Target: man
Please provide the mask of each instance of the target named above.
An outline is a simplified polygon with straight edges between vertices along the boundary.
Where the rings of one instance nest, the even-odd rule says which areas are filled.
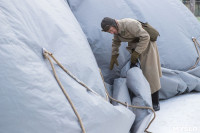
[[[114,66],[114,64],[118,65],[118,63],[117,59],[119,55],[119,48],[121,44],[121,42],[128,42],[128,46],[127,49],[131,54],[131,67],[136,65],[135,64],[138,62],[138,58],[140,61],[141,68],[143,72],[143,73],[150,85],[151,90],[153,107],[155,111],[156,111],[160,110],[159,99],[159,90],[161,87],[160,82],[160,78],[162,75],[159,57],[158,51],[155,39],[152,39],[154,35],[147,32],[142,26],[141,22],[138,21],[130,18],[120,19],[122,20],[117,20],[107,17],[105,17],[102,21],[101,23],[102,31],[107,32],[108,32],[115,35],[112,41],[112,56],[110,64],[110,69],[112,70]],[[150,39],[150,34],[152,38]]]

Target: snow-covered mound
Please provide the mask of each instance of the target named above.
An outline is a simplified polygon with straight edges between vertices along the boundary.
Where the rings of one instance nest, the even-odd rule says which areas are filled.
[[[126,44],[125,42],[120,49],[120,53],[119,60],[120,66],[111,71],[109,69],[112,36],[101,32],[100,23],[103,17],[109,16],[118,19],[129,17],[148,22],[155,27],[159,31],[161,36],[158,39],[158,45],[163,73],[161,80],[162,86],[160,94],[161,98],[164,99],[186,92],[194,90],[200,91],[200,68],[198,63],[196,68],[189,70],[190,67],[194,65],[198,56],[195,46],[191,39],[200,36],[200,24],[179,0],[154,0],[150,1],[142,0],[138,1],[126,0],[86,0],[82,1],[78,0],[55,0],[51,1],[47,0],[0,0],[0,98],[0,133],[53,133],[57,132],[62,133],[77,133],[82,132],[79,122],[70,104],[58,84],[54,76],[48,60],[43,57],[42,48],[45,48],[55,56],[65,68],[69,70],[73,75],[87,86],[98,94],[97,95],[88,90],[77,82],[54,63],[55,69],[62,84],[73,103],[83,123],[83,125],[87,133],[128,133],[143,132],[152,116],[152,112],[148,110],[138,110],[131,108],[127,108],[116,103],[114,106],[108,101],[103,81],[100,74],[99,66],[103,73],[109,93],[112,95],[112,89],[114,98],[130,104],[142,106],[151,106],[151,101],[148,83],[144,77],[140,69],[134,68],[128,71],[127,62],[129,58],[129,53],[125,50]],[[135,97],[129,96],[129,91],[136,92]],[[127,70],[129,74],[126,76]]]
[[[105,88],[95,59],[86,38],[79,25],[72,13],[66,1],[58,0],[51,1],[45,0],[35,0],[31,1],[27,0],[0,0],[0,7],[0,86],[0,133],[61,133],[77,133],[81,132],[80,124],[75,114],[66,98],[55,79],[49,63],[42,55],[42,48],[45,47],[48,51],[52,52],[57,59],[75,76],[89,87],[102,96],[95,95],[79,84],[58,67],[55,67],[59,78],[65,89],[72,101],[82,121],[87,133],[107,133],[116,132],[123,133],[129,131],[134,120],[135,116],[129,109],[121,106],[114,106],[106,100]]]
[[[113,36],[107,33],[101,32],[101,28],[100,24],[102,19],[105,17],[111,17],[116,19],[129,18],[133,18],[141,21],[150,23],[154,27],[159,31],[160,35],[158,38],[157,43],[159,51],[161,64],[163,72],[163,76],[161,79],[161,85],[160,98],[163,99],[169,98],[181,93],[185,92],[189,92],[193,90],[200,91],[200,68],[198,63],[196,69],[188,70],[193,66],[194,66],[199,56],[191,37],[195,37],[200,44],[200,23],[188,9],[184,6],[180,0],[150,0],[152,1],[142,0],[137,1],[131,0],[103,0],[99,1],[91,0],[85,0],[81,2],[78,0],[67,0],[72,11],[76,17],[82,28],[87,38],[95,56],[98,64],[101,69],[102,69],[106,82],[113,85],[113,79],[120,77],[121,70],[125,65],[130,57],[126,49],[127,44],[122,43],[120,50],[120,55],[118,58],[119,66],[110,72],[109,67],[111,52],[112,38]],[[184,79],[190,79],[189,81]]]

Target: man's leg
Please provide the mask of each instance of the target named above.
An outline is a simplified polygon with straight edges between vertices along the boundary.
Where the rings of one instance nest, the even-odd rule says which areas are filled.
[[[160,110],[159,97],[159,91],[157,91],[152,94],[152,99],[153,109],[156,111]]]

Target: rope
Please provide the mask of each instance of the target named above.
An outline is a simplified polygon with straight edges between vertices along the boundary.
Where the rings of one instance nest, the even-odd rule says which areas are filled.
[[[125,103],[122,102],[115,99],[110,96],[106,87],[105,85],[105,89],[108,96],[111,100],[121,104],[127,107],[130,107],[140,109],[149,109],[153,112],[154,116],[150,122],[149,123],[147,127],[144,132],[150,133],[152,132],[147,131],[150,126],[156,117],[156,115],[154,109],[150,107],[144,106],[139,106],[127,105],[129,104],[125,102]],[[103,81],[104,83],[104,79],[101,71],[100,69],[100,73]]]
[[[107,88],[105,84],[104,79],[102,77],[101,69],[99,69],[100,71],[101,77],[103,81],[104,86],[106,94],[106,100],[109,101],[109,94],[107,90]]]
[[[87,133],[86,132],[81,119],[77,111],[70,98],[65,90],[58,77],[56,73],[55,68],[51,60],[48,55],[52,55],[52,54],[46,51],[43,52],[45,58],[47,58],[48,59],[50,63],[55,77],[59,85],[62,90],[62,91],[69,102],[73,110],[79,121],[81,128],[83,132],[83,133]]]
[[[67,99],[70,103],[70,104],[72,107],[80,123],[81,127],[83,131],[83,133],[85,133],[85,130],[82,123],[81,119],[78,114],[72,102],[66,92],[64,88],[58,78],[57,74],[56,74],[54,66],[50,58],[49,57],[49,56],[52,57],[53,60],[57,63],[59,67],[63,69],[67,74],[81,85],[87,89],[87,90],[92,92],[98,96],[99,96],[104,99],[104,98],[93,90],[88,87],[82,82],[73,75],[66,69],[64,67],[61,63],[59,63],[53,55],[53,54],[44,49],[43,48],[43,53],[45,57],[46,58],[48,59],[50,63],[53,70],[54,75],[58,83]],[[150,133],[152,133],[146,130],[149,128],[156,116],[155,111],[152,109],[154,108],[148,107],[128,105],[127,103],[124,103],[115,99],[110,96],[106,87],[103,76],[101,70],[100,71],[101,77],[103,81],[106,93],[107,98],[109,98],[114,101],[119,103],[127,107],[129,107],[141,109],[150,109],[154,114],[154,116],[150,122],[145,130],[145,132]]]
[[[191,70],[195,68],[198,64],[200,60],[200,55],[198,47],[199,45],[200,48],[200,45],[197,40],[196,38],[192,37],[192,41],[194,42],[195,47],[197,51],[198,56],[196,61],[194,65],[195,66],[193,66],[188,70]],[[198,46],[197,46],[197,45],[198,45]]]
[[[88,90],[86,91],[91,91],[92,92],[98,96],[102,97],[102,96],[98,94],[98,93],[91,89],[77,78],[66,69],[64,67],[60,62],[59,63],[57,59],[56,61],[56,59],[53,55],[52,53],[48,52],[48,53],[52,58],[58,65],[58,66],[64,70],[64,72],[65,72],[72,78],[81,85],[85,88]]]

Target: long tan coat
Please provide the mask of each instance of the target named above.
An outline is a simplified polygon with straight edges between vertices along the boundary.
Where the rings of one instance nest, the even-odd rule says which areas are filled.
[[[139,57],[141,64],[141,68],[143,72],[143,73],[150,85],[151,89],[151,93],[153,93],[157,91],[161,88],[160,82],[160,78],[162,75],[161,67],[160,64],[158,51],[156,43],[151,41],[150,40],[149,34],[143,29],[141,23],[136,20],[128,18],[124,18],[126,19],[116,20],[118,25],[118,35],[114,35],[112,46],[112,55],[118,54],[120,45],[121,45],[121,42],[128,42],[128,46],[127,49],[131,54],[132,49],[135,49],[136,52],[140,53],[140,57]],[[139,42],[135,40],[139,39]]]

